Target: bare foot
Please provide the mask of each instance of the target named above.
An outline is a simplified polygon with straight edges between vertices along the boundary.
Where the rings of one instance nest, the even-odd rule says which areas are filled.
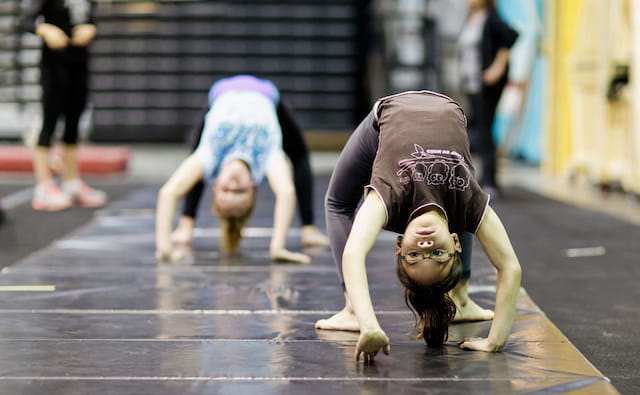
[[[270,251],[271,259],[278,262],[295,262],[305,264],[311,263],[311,257],[307,255],[302,253],[292,252],[285,249],[281,249]]]
[[[467,299],[466,303],[463,305],[456,303],[456,313],[453,322],[483,321],[492,320],[494,316],[494,312],[489,309],[485,309],[476,304],[473,300]]]
[[[182,228],[177,228],[172,234],[172,241],[177,244],[188,245],[192,244],[192,234],[190,230],[180,229]]]
[[[186,217],[182,217],[179,222],[177,227],[172,234],[172,241],[177,244],[191,245],[193,240],[193,236],[194,222],[192,218]]]
[[[315,226],[311,225],[307,225],[302,227],[301,231],[301,235],[302,241],[303,246],[325,246],[329,245],[329,239],[318,230]]]
[[[317,321],[315,325],[316,329],[333,330],[351,331],[360,332],[359,322],[355,314],[345,307],[345,308],[331,317],[327,319],[322,319]]]

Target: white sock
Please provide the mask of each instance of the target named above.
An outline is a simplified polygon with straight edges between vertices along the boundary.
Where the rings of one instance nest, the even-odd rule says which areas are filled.
[[[40,192],[45,192],[46,188],[50,186],[51,185],[55,185],[55,182],[52,180],[47,180],[47,181],[39,183],[37,183],[35,187],[35,191],[39,193]]]
[[[68,192],[71,191],[75,191],[79,190],[81,183],[80,185],[81,182],[79,178],[75,178],[75,179],[64,181],[63,186],[62,184],[63,190],[64,190]]]

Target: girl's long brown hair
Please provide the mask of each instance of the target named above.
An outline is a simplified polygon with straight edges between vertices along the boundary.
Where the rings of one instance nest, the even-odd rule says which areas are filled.
[[[254,188],[250,204],[245,212],[239,215],[233,216],[225,212],[218,207],[214,199],[212,203],[212,211],[219,219],[221,223],[221,229],[220,248],[223,253],[233,253],[238,249],[242,236],[242,231],[249,219],[254,209],[256,192]]]
[[[415,321],[414,329],[417,333],[414,339],[424,338],[428,346],[440,346],[448,338],[448,326],[452,322],[456,312],[456,306],[447,293],[455,286],[462,276],[462,263],[461,254],[457,253],[452,259],[454,259],[449,275],[439,283],[429,286],[420,285],[411,279],[407,274],[402,263],[402,258],[398,256],[397,265],[397,275],[399,280],[404,287],[404,296],[405,302],[414,315]]]

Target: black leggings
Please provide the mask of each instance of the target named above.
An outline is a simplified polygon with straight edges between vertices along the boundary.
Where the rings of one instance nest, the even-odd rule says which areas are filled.
[[[38,141],[38,146],[47,147],[52,146],[52,139],[59,116],[64,115],[65,125],[62,141],[67,144],[77,144],[78,138],[78,127],[79,121],[86,104],[88,93],[88,66],[86,61],[42,61],[41,66],[42,107],[43,121]]]
[[[502,91],[500,87],[493,87],[489,89],[485,89],[480,93],[468,95],[471,108],[471,121],[477,134],[476,138],[477,150],[482,162],[482,170],[481,175],[480,186],[497,188],[497,176],[496,146],[494,142],[492,129],[498,103]]]
[[[325,199],[325,211],[327,230],[330,241],[333,259],[337,266],[343,290],[346,290],[342,271],[342,254],[354,220],[358,206],[364,194],[364,187],[369,184],[371,176],[373,163],[377,154],[379,134],[374,125],[374,119],[373,112],[370,112],[353,133],[342,151],[337,162],[330,180]],[[470,276],[471,253],[473,240],[473,234],[464,232],[461,236],[463,269],[463,278],[467,280]]]
[[[289,109],[281,101],[277,109],[277,113],[282,132],[283,149],[292,162],[293,171],[298,207],[301,219],[302,225],[314,225],[313,206],[313,177],[309,160],[309,153],[301,130],[297,125]],[[183,215],[195,219],[197,211],[204,187],[204,182],[199,180],[186,195],[183,210]],[[204,115],[200,123],[196,129],[192,142],[192,151],[195,151],[201,139],[204,128]]]

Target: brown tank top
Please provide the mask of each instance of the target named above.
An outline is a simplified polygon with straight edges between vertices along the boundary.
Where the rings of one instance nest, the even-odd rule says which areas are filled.
[[[489,196],[482,191],[475,178],[475,171],[472,163],[466,129],[466,118],[460,106],[451,99],[443,95],[427,91],[414,91],[381,98],[375,106],[377,124],[379,131],[379,146],[373,166],[370,184],[365,188],[374,190],[382,200],[387,211],[387,220],[384,229],[403,234],[408,223],[429,208],[437,207],[447,216],[450,232],[476,232],[488,205]]]

